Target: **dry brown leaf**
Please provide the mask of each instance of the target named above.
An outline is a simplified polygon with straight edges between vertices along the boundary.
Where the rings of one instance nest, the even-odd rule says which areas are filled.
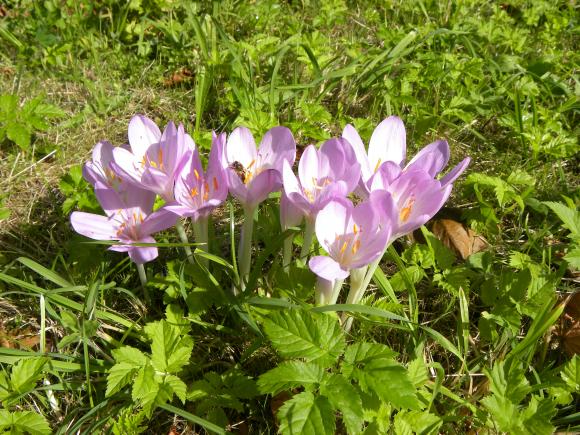
[[[291,395],[288,391],[283,391],[278,394],[272,398],[270,405],[271,411],[274,417],[275,423],[277,427],[279,424],[277,417],[277,413],[280,407],[284,405],[285,402],[291,399]]]
[[[39,345],[40,339],[38,334],[28,329],[20,330],[6,330],[3,325],[0,325],[0,346],[6,348],[30,350]]]
[[[181,433],[176,426],[172,426],[170,429],[170,432],[169,430],[168,435],[181,435]]]
[[[469,228],[465,227],[462,223],[449,219],[439,219],[433,221],[431,231],[444,245],[458,254],[464,260],[471,255],[486,249],[489,245],[485,238]]]
[[[164,80],[164,84],[169,87],[178,85],[184,82],[190,81],[193,75],[191,71],[185,68],[176,71],[169,77]]]
[[[565,349],[568,354],[572,356],[576,354],[580,354],[580,292],[576,292],[567,299],[565,309],[560,319],[560,323],[558,329],[558,333],[563,343]]]

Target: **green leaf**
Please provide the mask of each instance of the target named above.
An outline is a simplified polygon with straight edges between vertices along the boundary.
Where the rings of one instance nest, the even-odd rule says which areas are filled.
[[[28,392],[34,388],[37,382],[43,375],[42,371],[47,361],[47,358],[33,358],[31,359],[23,359],[13,366],[10,380],[13,391],[17,392],[19,394],[23,394]]]
[[[568,262],[571,267],[577,270],[580,270],[580,247],[575,247],[567,252],[567,254],[562,258],[567,262]]]
[[[505,361],[496,361],[491,371],[484,369],[484,371],[490,382],[490,391],[496,395],[505,397],[512,402],[518,405],[531,390],[528,382],[521,367],[513,366],[507,371],[505,369]]]
[[[344,376],[337,374],[331,374],[322,384],[320,390],[321,394],[328,398],[333,408],[341,412],[343,421],[349,434],[359,434],[363,421],[363,415],[362,400],[358,391]]]
[[[4,115],[1,120],[3,121],[13,119],[18,107],[18,99],[17,95],[7,94],[3,94],[5,95],[0,95],[0,113]]]
[[[300,434],[307,435],[313,435],[326,434],[333,435],[335,432],[335,419],[333,410],[330,403],[326,397],[322,396],[315,396],[309,392],[302,392],[286,402],[278,411],[278,416],[280,420],[279,432],[283,434],[294,435]]]
[[[571,231],[576,236],[580,235],[580,213],[575,209],[558,202],[546,201],[542,203],[551,209],[560,219],[563,223],[565,227]]]
[[[106,397],[109,397],[119,391],[132,381],[140,366],[127,362],[121,362],[114,365],[110,370],[107,376],[107,382]]]
[[[160,378],[155,375],[155,369],[149,364],[139,370],[134,382],[132,393],[132,399],[141,403],[146,413],[150,415],[155,406],[165,403],[171,399],[173,392],[171,385],[162,383]]]
[[[185,404],[187,393],[187,387],[185,383],[181,379],[174,375],[168,375],[164,377],[164,382],[169,385],[173,393],[180,399],[183,404]]]
[[[152,341],[151,349],[152,353],[151,360],[153,366],[156,370],[169,373],[178,373],[189,361],[193,347],[193,339],[189,336],[182,337],[180,334],[181,328],[171,324],[164,320],[147,324],[145,328],[146,333]]]
[[[561,376],[563,380],[570,389],[571,392],[580,392],[580,358],[577,354],[571,360],[566,363],[561,372]]]
[[[556,403],[550,398],[541,398],[540,397],[533,395],[527,408],[521,413],[524,427],[524,434],[545,435],[552,435],[555,431],[555,427],[550,422],[556,413]]]
[[[141,367],[145,365],[148,361],[147,357],[144,353],[137,349],[130,346],[124,346],[118,349],[115,349],[111,352],[114,358],[117,363],[121,363],[121,362],[130,364],[135,367]]]
[[[14,122],[11,122],[6,125],[6,134],[9,139],[25,151],[29,149],[31,141],[31,132],[29,128],[18,123]]]
[[[344,337],[337,318],[331,315],[315,313],[302,310],[287,310],[273,313],[269,318],[264,319],[264,329],[274,346],[282,356],[289,358],[302,358],[308,361],[318,361],[322,364],[332,364],[342,352],[345,346]]]
[[[274,395],[282,391],[301,386],[309,387],[320,383],[324,374],[324,369],[320,365],[311,362],[291,361],[282,363],[273,369],[263,374],[259,377],[258,384],[261,393],[266,394],[268,393]]]
[[[367,343],[358,343],[351,346],[346,350],[343,365],[343,373],[348,377],[352,376],[357,379],[363,391],[376,393],[381,399],[387,401],[400,408],[419,409],[420,407],[415,388],[409,377],[407,370],[392,358],[394,352],[384,345]]]
[[[4,409],[0,409],[0,432],[8,431],[8,433],[17,433],[26,432],[32,435],[47,435],[52,433],[50,426],[42,414],[30,411],[14,412],[12,413]]]
[[[395,416],[394,425],[394,433],[402,435],[406,435],[419,434],[423,435],[432,434],[438,434],[443,421],[441,418],[426,411],[401,411]]]

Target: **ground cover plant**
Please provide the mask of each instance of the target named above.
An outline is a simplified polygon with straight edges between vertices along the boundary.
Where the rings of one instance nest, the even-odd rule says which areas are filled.
[[[447,2],[191,2],[177,0],[21,1],[0,4],[0,343],[0,432],[9,433],[463,433],[562,433],[578,431],[580,307],[577,294],[579,259],[577,5],[565,1]]]

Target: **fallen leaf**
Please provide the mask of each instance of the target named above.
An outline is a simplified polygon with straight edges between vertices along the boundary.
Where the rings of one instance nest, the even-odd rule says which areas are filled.
[[[572,356],[576,354],[580,354],[580,292],[576,292],[565,301],[565,308],[560,320],[557,333],[562,341],[565,349],[568,354]]]
[[[193,74],[189,69],[183,68],[182,70],[176,71],[168,78],[164,79],[164,85],[169,87],[177,85],[187,81],[191,80]]]
[[[270,405],[271,411],[274,417],[275,423],[277,427],[279,424],[277,417],[277,413],[280,407],[284,405],[285,402],[291,399],[291,395],[288,391],[283,391],[278,394],[272,398]]]
[[[486,249],[489,245],[485,238],[461,223],[450,219],[439,219],[433,221],[431,231],[444,245],[458,254],[464,260],[471,255]]]

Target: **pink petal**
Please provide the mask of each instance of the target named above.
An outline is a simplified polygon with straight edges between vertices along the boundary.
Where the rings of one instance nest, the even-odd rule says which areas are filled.
[[[434,178],[447,164],[449,160],[449,155],[450,155],[448,143],[442,140],[439,140],[426,146],[417,153],[409,163],[405,169],[420,168],[428,172]]]
[[[137,115],[132,118],[129,124],[128,133],[129,142],[133,153],[139,161],[143,155],[144,155],[150,145],[159,141],[161,137],[161,132],[155,123],[150,119],[142,115]]]
[[[403,164],[406,154],[406,133],[404,125],[401,119],[395,116],[390,116],[381,122],[375,129],[370,140],[368,154],[368,159],[371,171],[373,171],[385,161],[391,161],[399,165]]]
[[[256,145],[252,134],[251,134],[250,130],[244,127],[237,127],[230,135],[227,140],[226,147],[226,159],[229,166],[236,161],[240,163],[246,168],[253,162],[255,163],[257,156]]]
[[[113,240],[117,239],[116,231],[117,231],[116,222],[108,217],[84,212],[73,212],[71,215],[71,224],[76,232],[87,237],[97,240]]]
[[[281,172],[283,161],[288,161],[292,166],[295,160],[296,150],[296,145],[291,131],[287,127],[277,126],[266,132],[260,144],[258,152],[258,165],[263,167],[276,169]]]
[[[361,167],[361,175],[363,180],[367,180],[372,174],[366,150],[363,142],[355,128],[351,125],[347,124],[343,131],[342,136],[344,138],[350,143],[356,155],[356,157]]]
[[[444,187],[454,182],[465,170],[469,164],[471,159],[468,157],[463,160],[457,165],[440,180],[442,186]]]
[[[327,281],[334,281],[338,279],[344,279],[349,276],[349,271],[345,270],[341,268],[340,264],[330,257],[324,256],[315,256],[310,259],[308,263],[309,267],[313,273]]]

